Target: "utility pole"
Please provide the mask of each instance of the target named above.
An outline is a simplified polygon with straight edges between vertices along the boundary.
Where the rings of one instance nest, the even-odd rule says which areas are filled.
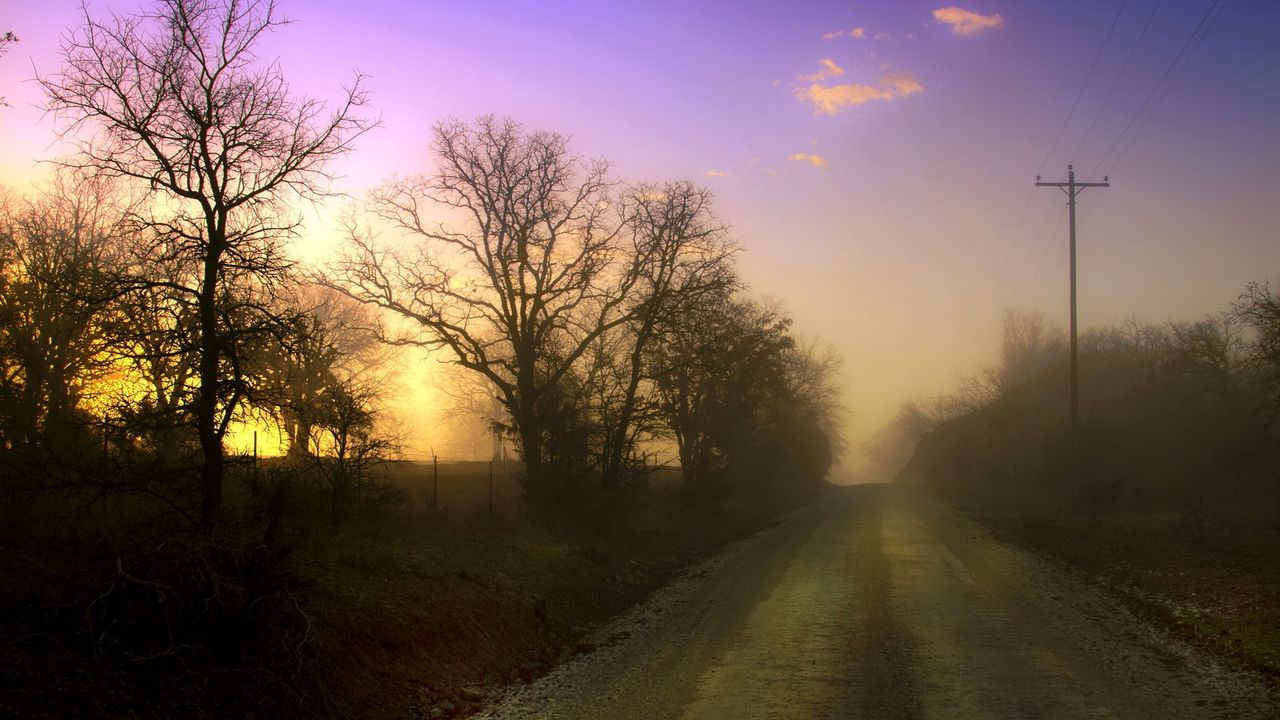
[[[1070,408],[1071,418],[1071,435],[1075,438],[1078,425],[1078,351],[1076,238],[1076,201],[1078,194],[1086,188],[1095,187],[1109,187],[1109,177],[1104,176],[1104,181],[1100,183],[1076,182],[1073,166],[1068,164],[1068,182],[1042,182],[1040,176],[1036,176],[1035,187],[1056,187],[1062,189],[1068,198],[1070,222],[1070,372],[1071,394]]]

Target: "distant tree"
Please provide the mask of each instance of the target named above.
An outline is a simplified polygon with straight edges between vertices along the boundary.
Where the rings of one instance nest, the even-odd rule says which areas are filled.
[[[381,383],[388,368],[388,348],[379,342],[374,330],[375,322],[368,308],[326,287],[308,284],[295,288],[279,313],[293,321],[282,342],[269,348],[272,355],[265,363],[264,401],[275,409],[287,437],[289,454],[308,455],[312,453],[312,427],[320,414],[327,412],[324,393],[337,385],[356,379],[367,385]]]
[[[679,322],[659,338],[652,361],[663,417],[676,441],[686,485],[699,492],[722,492],[735,466],[740,470],[746,466],[746,452],[761,436],[761,430],[770,420],[765,410],[785,394],[786,355],[795,345],[790,333],[790,320],[774,309],[723,295],[709,298],[681,315]]]
[[[1007,309],[1002,314],[1002,333],[999,364],[984,368],[964,381],[956,392],[944,398],[940,408],[945,416],[957,416],[1010,400],[1023,387],[1050,365],[1062,358],[1066,348],[1066,337],[1061,329],[1047,323],[1042,313]]]
[[[819,487],[845,446],[840,431],[845,416],[839,379],[842,360],[832,350],[794,343],[782,353],[778,374],[770,381],[770,391],[763,393],[768,401],[757,410],[760,419],[754,429],[755,439],[738,453],[747,457],[746,469],[737,472],[747,480],[754,481],[755,489],[769,494],[808,493]]]
[[[84,429],[80,411],[81,400],[110,369],[104,354],[111,339],[106,330],[113,309],[106,285],[113,272],[115,242],[123,232],[123,211],[110,184],[65,173],[56,176],[51,185],[31,200],[8,199],[0,209],[0,398],[0,444],[40,445],[54,443]]]
[[[1238,322],[1230,316],[1220,317],[1209,317],[1199,321],[1187,322],[1172,322],[1169,327],[1171,335],[1166,354],[1161,363],[1163,372],[1177,376],[1184,384],[1195,388],[1194,392],[1212,394],[1222,398],[1231,398],[1242,390],[1240,382],[1248,351]]]
[[[514,121],[483,117],[471,126],[454,120],[435,125],[433,148],[438,167],[436,175],[393,182],[374,195],[373,210],[387,222],[421,241],[408,258],[388,250],[360,231],[347,241],[352,251],[333,266],[328,283],[359,301],[379,306],[417,326],[418,332],[387,338],[393,342],[446,350],[454,362],[486,378],[509,415],[520,447],[531,499],[538,501],[562,488],[566,477],[556,471],[560,450],[579,446],[559,436],[567,412],[574,412],[581,388],[580,361],[599,337],[629,320],[628,302],[641,278],[636,262],[618,247],[622,226],[605,162],[582,162],[569,153],[565,137],[551,133],[526,131]],[[451,213],[457,224],[434,222],[427,212],[430,208]]]
[[[1273,422],[1280,417],[1280,298],[1269,283],[1250,282],[1233,307],[1233,315],[1248,326],[1253,331],[1255,338],[1247,356],[1248,367],[1268,395],[1270,416]]]
[[[876,481],[890,481],[895,479],[911,458],[920,439],[937,425],[938,419],[927,405],[913,400],[903,403],[888,423],[877,431],[862,447],[868,460],[867,476]]]
[[[63,41],[63,72],[40,78],[52,110],[68,124],[69,134],[90,129],[71,164],[95,173],[137,180],[153,193],[155,204],[137,218],[157,232],[157,244],[141,250],[162,260],[184,258],[191,275],[159,280],[195,308],[196,393],[190,410],[201,446],[202,517],[206,527],[215,524],[222,503],[223,438],[246,393],[239,363],[250,336],[261,338],[279,324],[270,314],[270,300],[290,266],[281,249],[300,221],[287,208],[289,200],[322,194],[326,163],[348,152],[354,139],[373,125],[356,114],[367,99],[359,76],[327,117],[323,101],[293,98],[278,64],[260,62],[254,51],[267,33],[284,23],[273,0],[159,0],[153,10],[99,21],[85,9],[83,26]]]
[[[313,402],[308,427],[309,436],[307,458],[316,468],[328,494],[330,503],[329,521],[334,530],[339,528],[356,500],[371,492],[385,492],[389,490],[374,474],[375,470],[399,453],[399,443],[395,434],[386,431],[379,408],[381,398],[380,385],[360,378],[341,380],[332,377]]]

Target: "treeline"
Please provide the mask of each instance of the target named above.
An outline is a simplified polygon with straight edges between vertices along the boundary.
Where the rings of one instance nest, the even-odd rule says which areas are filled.
[[[399,452],[402,438],[386,417],[394,348],[419,346],[475,375],[499,406],[490,426],[520,450],[529,509],[541,517],[577,513],[583,496],[615,495],[643,482],[645,448],[674,446],[690,499],[746,494],[765,501],[802,496],[819,488],[839,446],[836,359],[796,341],[785,313],[747,297],[734,265],[737,248],[713,210],[711,193],[687,181],[627,186],[615,179],[607,163],[580,159],[559,134],[528,131],[512,120],[445,121],[432,130],[433,173],[389,182],[349,216],[336,258],[323,267],[302,267],[287,250],[303,233],[296,206],[326,197],[329,166],[374,126],[362,77],[357,76],[336,106],[292,95],[278,65],[257,61],[254,44],[282,22],[273,3],[171,0],[147,15],[92,18],[64,40],[64,69],[40,79],[53,112],[80,146],[51,184],[25,197],[6,195],[0,208],[0,479],[9,515],[33,517],[111,506],[158,508],[192,526],[215,529],[228,518],[227,477],[244,481],[240,510],[255,510],[270,537],[300,488],[322,497],[328,521],[337,527],[355,504],[394,497],[375,468]],[[224,446],[234,427],[264,422],[278,427],[289,445],[288,460],[239,471]]]
[[[435,175],[392,182],[373,194],[371,223],[352,229],[346,250],[319,281],[358,302],[380,308],[401,323],[378,332],[392,343],[432,348],[481,378],[504,412],[493,428],[513,440],[524,462],[526,495],[535,511],[548,510],[587,486],[613,491],[643,479],[638,449],[657,440],[674,444],[688,491],[701,496],[723,494],[737,485],[766,493],[818,487],[834,457],[839,409],[835,360],[795,341],[788,318],[777,309],[743,297],[733,261],[737,250],[713,211],[711,193],[687,181],[629,186],[611,180],[607,164],[573,157],[563,135],[527,131],[512,121],[485,117],[470,125],[451,120],[434,127]],[[380,231],[408,234],[411,244],[397,248],[377,240]],[[464,210],[442,225],[438,214],[441,207]]]
[[[1280,296],[1267,284],[1250,284],[1230,310],[1198,321],[1157,324],[1134,322],[1089,331],[1080,338],[1080,426],[1074,437],[1069,430],[1069,362],[1065,334],[1036,315],[1007,312],[1000,363],[968,380],[957,393],[928,403],[909,403],[873,445],[888,462],[905,462],[898,479],[926,483],[963,502],[1047,513],[1154,512],[1178,515],[1192,534],[1203,540],[1215,525],[1243,519],[1270,521],[1280,500],[1280,438],[1275,423],[1280,405]]]

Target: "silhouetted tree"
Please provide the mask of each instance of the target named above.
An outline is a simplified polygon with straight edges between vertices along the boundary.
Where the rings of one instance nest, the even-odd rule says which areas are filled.
[[[864,453],[868,461],[866,474],[872,481],[889,481],[894,479],[910,459],[920,439],[937,425],[939,419],[933,410],[919,401],[909,400],[900,405],[892,419],[863,444]]]
[[[677,443],[682,469],[688,486],[701,492],[724,490],[734,467],[746,469],[745,452],[762,435],[759,431],[768,421],[764,411],[785,388],[785,357],[795,344],[789,333],[790,320],[774,310],[749,301],[736,301],[724,295],[710,298],[682,314],[679,322],[659,338],[653,357],[653,373],[656,380],[663,416]]]
[[[657,186],[640,186],[629,191],[626,224],[629,244],[624,246],[638,264],[638,281],[628,301],[628,320],[610,333],[600,335],[592,355],[591,382],[601,434],[599,469],[605,488],[620,485],[627,462],[640,435],[655,431],[648,425],[657,419],[657,400],[650,386],[642,392],[642,384],[651,385],[649,355],[654,351],[655,341],[683,316],[708,298],[730,292],[739,285],[731,263],[735,248],[725,237],[725,229],[712,213],[710,192],[686,181]]]
[[[192,277],[193,272],[183,269],[184,258],[171,256],[165,264],[146,257],[126,268],[124,279],[128,290],[118,297],[118,312],[113,315],[112,340],[109,352],[123,368],[122,372],[129,381],[116,384],[111,410],[125,435],[139,444],[141,450],[151,452],[163,467],[173,468],[188,464],[198,447],[198,439],[189,412],[198,389],[198,330],[196,309],[183,293],[175,291],[171,284],[173,278]]]
[[[1042,313],[1007,309],[1002,314],[1002,337],[998,365],[984,368],[973,376],[966,378],[956,392],[944,398],[940,408],[945,416],[953,417],[1006,402],[1005,410],[1016,413],[1018,409],[1011,404],[1020,387],[1026,384],[1052,363],[1062,360],[1066,349],[1066,337],[1061,328],[1047,324]]]
[[[378,385],[359,378],[338,379],[332,376],[312,402],[308,426],[309,460],[316,468],[328,494],[330,505],[329,520],[332,528],[339,528],[351,509],[352,503],[371,491],[385,491],[390,490],[374,476],[374,470],[399,452],[399,444],[396,437],[385,429],[379,410],[381,395]]]
[[[1233,307],[1233,315],[1246,324],[1255,333],[1255,340],[1247,357],[1248,367],[1268,394],[1270,416],[1273,422],[1280,417],[1280,298],[1268,283],[1250,282]]]
[[[202,451],[202,521],[211,526],[220,512],[224,467],[222,439],[246,392],[241,362],[246,337],[275,324],[269,312],[270,297],[291,265],[280,250],[299,222],[286,209],[289,199],[321,194],[327,162],[346,153],[354,140],[372,125],[355,114],[366,100],[359,75],[332,113],[326,115],[323,101],[293,98],[277,63],[261,63],[253,51],[266,34],[283,23],[272,0],[159,0],[153,10],[99,21],[85,11],[83,26],[63,40],[64,71],[40,79],[52,109],[76,138],[89,129],[72,164],[103,175],[137,180],[152,192],[156,202],[141,220],[160,234],[161,242],[146,252],[190,259],[192,276],[161,280],[196,308],[197,389],[191,411]]]
[[[291,318],[292,324],[283,342],[269,349],[273,356],[266,360],[264,370],[269,376],[265,382],[265,399],[278,413],[288,441],[288,453],[300,455],[311,455],[312,427],[326,404],[323,394],[337,384],[358,379],[367,385],[384,383],[388,355],[386,346],[379,343],[374,328],[375,322],[366,306],[328,288],[316,285],[304,285],[293,290],[280,314]]]
[[[0,210],[0,393],[4,401],[0,403],[0,444],[53,445],[84,429],[79,406],[84,395],[110,370],[105,353],[111,339],[106,329],[112,309],[105,286],[113,273],[115,241],[123,234],[121,207],[109,183],[60,173],[46,190],[30,200],[8,199]]]
[[[569,153],[566,139],[558,134],[526,131],[513,121],[484,117],[471,126],[453,120],[435,126],[433,148],[438,166],[436,175],[393,182],[374,195],[373,209],[387,222],[421,241],[409,258],[380,247],[366,234],[355,232],[348,242],[354,250],[333,266],[330,284],[359,301],[379,306],[415,324],[421,332],[388,338],[394,342],[447,350],[456,363],[488,379],[511,418],[525,465],[528,491],[535,501],[558,490],[561,480],[552,472],[549,441],[582,379],[573,377],[580,360],[599,336],[629,320],[628,301],[641,276],[635,261],[619,247],[621,225],[604,162],[582,162]],[[459,224],[439,223],[427,215],[428,208],[450,211]]]

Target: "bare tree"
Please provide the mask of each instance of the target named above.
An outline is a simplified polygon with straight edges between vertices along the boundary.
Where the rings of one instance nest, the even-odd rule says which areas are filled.
[[[735,461],[747,457],[741,451],[757,443],[770,419],[768,411],[781,406],[787,399],[787,356],[794,348],[789,319],[775,309],[750,301],[737,301],[725,294],[709,296],[682,314],[677,322],[659,338],[652,362],[663,416],[676,440],[686,485],[699,491],[722,491]]]
[[[360,378],[341,380],[331,377],[325,389],[315,401],[308,428],[311,453],[307,456],[316,467],[329,495],[331,528],[338,529],[350,510],[352,503],[371,491],[390,491],[389,487],[380,484],[373,474],[374,470],[399,453],[400,443],[395,434],[386,431],[379,407],[381,400],[379,385]]]
[[[107,315],[113,311],[103,287],[112,273],[114,241],[124,232],[121,207],[110,184],[65,173],[57,175],[49,187],[31,200],[10,199],[0,210],[0,383],[6,396],[1,413],[9,415],[0,430],[0,441],[30,445],[45,443],[74,430],[80,400],[109,369],[104,353],[110,340]]]
[[[710,297],[734,290],[739,284],[731,266],[736,247],[726,239],[726,230],[712,212],[712,193],[684,180],[659,186],[645,185],[630,190],[626,216],[630,242],[627,248],[638,267],[638,281],[629,300],[628,321],[617,329],[617,338],[602,334],[597,347],[594,375],[599,418],[603,434],[600,453],[600,472],[605,488],[618,486],[639,434],[647,429],[641,419],[656,419],[657,398],[641,392],[642,383],[650,380],[648,359],[656,337],[669,330],[679,317]]]
[[[181,268],[183,258],[170,258],[170,264],[155,263],[148,257],[126,269],[125,277],[129,289],[118,298],[118,313],[113,314],[112,341],[109,352],[123,368],[120,372],[129,380],[118,384],[111,406],[123,435],[154,455],[163,467],[171,468],[188,463],[198,442],[187,412],[197,392],[198,336],[196,307],[189,297],[174,291],[168,283],[170,278],[192,276]]]
[[[294,233],[299,221],[288,209],[289,200],[323,193],[326,163],[349,152],[354,139],[374,125],[357,115],[367,98],[359,74],[331,113],[320,100],[293,98],[278,63],[262,63],[253,51],[266,34],[283,24],[273,0],[159,0],[151,11],[96,20],[85,8],[83,27],[63,39],[63,72],[40,78],[52,110],[67,123],[66,132],[80,143],[74,165],[108,176],[130,178],[146,184],[157,203],[141,220],[161,232],[163,254],[193,259],[194,276],[162,281],[191,300],[196,310],[197,391],[192,410],[202,452],[203,522],[213,526],[222,504],[223,436],[243,397],[234,350],[241,328],[227,323],[269,324],[254,291],[269,291],[280,282],[289,265],[281,251],[282,241]]]
[[[622,227],[604,162],[583,162],[570,154],[563,135],[526,131],[514,121],[484,117],[471,126],[453,120],[435,126],[433,147],[438,166],[435,176],[393,182],[375,195],[373,207],[384,220],[421,241],[409,257],[381,247],[368,234],[352,233],[350,254],[335,263],[328,283],[355,299],[381,307],[415,324],[420,332],[391,338],[395,342],[447,350],[456,363],[483,376],[491,383],[515,425],[531,497],[537,498],[554,489],[556,478],[547,468],[557,458],[546,455],[555,421],[566,413],[565,395],[581,381],[574,376],[576,366],[598,337],[630,319],[627,302],[641,275],[632,259],[618,247]],[[431,221],[426,211],[433,208],[461,216],[458,225]]]
[[[390,358],[389,348],[379,342],[374,329],[376,323],[369,308],[324,286],[305,284],[296,288],[285,301],[280,315],[290,317],[292,324],[283,342],[267,349],[272,355],[264,364],[267,402],[275,409],[289,442],[289,453],[306,456],[312,453],[312,427],[327,401],[322,395],[335,385],[358,379],[366,385],[385,385]]]
[[[1280,296],[1269,282],[1250,282],[1242,294],[1233,305],[1232,311],[1235,318],[1242,322],[1254,332],[1254,340],[1247,356],[1247,367],[1268,395],[1268,411],[1273,424],[1280,415]]]
[[[1049,366],[1063,358],[1066,348],[1066,337],[1062,329],[1047,323],[1042,313],[1007,309],[1002,314],[1002,340],[999,365],[982,368],[978,373],[963,380],[960,388],[954,393],[942,399],[941,411],[944,416],[958,416],[1008,400]]]
[[[867,476],[874,481],[893,481],[909,462],[920,440],[938,425],[939,418],[928,406],[918,401],[911,400],[903,403],[890,421],[863,444],[863,450],[868,459]]]
[[[18,42],[19,38],[11,31],[7,31],[0,35],[0,57],[7,53],[12,43]],[[0,106],[8,106],[4,96],[0,96]]]

